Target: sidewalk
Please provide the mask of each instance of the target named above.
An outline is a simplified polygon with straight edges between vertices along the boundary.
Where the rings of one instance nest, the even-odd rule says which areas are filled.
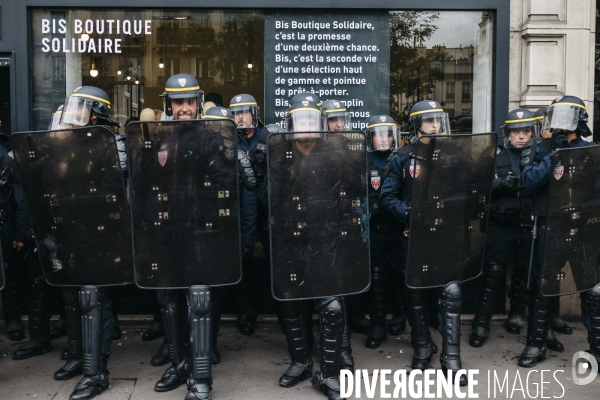
[[[506,333],[500,321],[494,321],[490,338],[482,349],[473,349],[468,344],[470,325],[462,325],[462,359],[464,368],[480,370],[474,391],[481,398],[488,398],[488,370],[496,371],[501,382],[508,371],[508,381],[502,393],[496,388],[496,398],[541,398],[540,389],[544,388],[544,397],[587,400],[597,398],[600,391],[600,376],[587,386],[577,386],[572,381],[571,358],[575,352],[589,348],[586,341],[587,332],[581,323],[572,323],[574,335],[557,335],[567,348],[564,353],[548,352],[548,359],[532,370],[517,367],[517,358],[525,344],[525,335],[511,335]],[[258,323],[255,335],[248,337],[240,335],[232,322],[222,323],[219,341],[222,362],[213,368],[214,383],[211,399],[226,400],[272,400],[279,399],[294,400],[327,399],[306,380],[293,389],[278,386],[278,378],[287,368],[290,361],[284,337],[277,323]],[[121,340],[113,342],[113,353],[109,362],[112,386],[97,399],[108,400],[135,400],[184,399],[186,392],[185,385],[171,392],[163,393],[154,392],[153,387],[166,367],[152,367],[149,362],[162,341],[141,342],[141,333],[149,326],[129,323],[121,326],[124,332]],[[53,380],[53,373],[63,365],[60,355],[66,344],[66,337],[53,342],[54,350],[48,354],[21,361],[12,360],[12,353],[21,344],[9,342],[3,333],[0,338],[0,400],[40,399],[67,400],[78,378],[63,382]],[[371,375],[374,369],[410,369],[412,353],[408,335],[390,338],[377,350],[367,349],[364,345],[365,335],[353,334],[352,339],[356,368],[367,369]],[[541,369],[554,371],[563,370],[556,373],[559,385],[550,372],[544,374],[544,384],[541,384]],[[441,337],[432,330],[436,344],[441,348]],[[432,366],[439,369],[439,357],[434,355]],[[379,384],[373,398],[381,398]],[[315,349],[313,356],[316,368],[318,357]],[[367,398],[363,383],[361,399]],[[388,376],[392,383],[389,393],[394,389],[393,378]],[[518,371],[522,387],[516,381]],[[493,386],[489,397],[494,398]]]

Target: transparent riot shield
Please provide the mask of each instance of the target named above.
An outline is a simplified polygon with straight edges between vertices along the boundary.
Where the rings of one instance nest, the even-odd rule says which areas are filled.
[[[406,275],[406,284],[412,288],[427,288],[443,286],[452,281],[464,282],[479,276],[482,270],[488,209],[491,192],[496,150],[497,137],[494,133],[480,134],[422,136],[418,141],[414,155],[411,159],[410,172],[414,179],[413,184]]]
[[[104,286],[128,284],[133,282],[133,268],[129,210],[113,132],[106,127],[99,126],[64,130],[17,133],[11,135],[11,143],[29,211],[45,279],[50,285],[67,286],[97,285]]]
[[[212,286],[235,284],[241,279],[241,248],[239,224],[238,175],[236,151],[237,129],[233,120],[193,120],[189,121],[165,121],[133,123],[127,126],[130,199],[133,231],[135,278],[137,285],[144,288],[185,288],[197,284],[208,284]]]
[[[358,293],[367,289],[370,283],[367,189],[364,183],[366,168],[365,138],[363,132],[350,132],[296,133],[272,133],[267,140],[268,166],[268,193],[269,199],[272,287],[273,296],[280,300],[303,299]]]
[[[559,149],[552,158],[552,174],[549,185],[550,200],[548,212],[541,238],[544,242],[541,293],[547,296],[576,293],[588,290],[600,281],[600,146],[595,145],[581,148]]]
[[[0,290],[2,290],[4,288],[5,282],[4,267],[2,250],[0,246]]]

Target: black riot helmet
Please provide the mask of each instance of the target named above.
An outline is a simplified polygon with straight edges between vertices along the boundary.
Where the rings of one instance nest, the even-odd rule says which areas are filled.
[[[411,108],[411,112],[409,116],[409,121],[411,132],[411,137],[415,139],[424,134],[451,134],[450,125],[447,112],[444,112],[442,105],[437,102],[432,100],[425,100],[417,103]]]
[[[69,124],[75,126],[85,126],[93,124],[92,117],[92,112],[97,115],[96,125],[103,125],[120,127],[122,124],[114,120],[110,116],[110,99],[105,91],[99,88],[92,86],[82,86],[75,89],[71,95],[67,97],[63,106],[60,124]]]
[[[308,100],[310,102],[315,103],[319,108],[322,104],[320,99],[316,94],[309,92],[303,92],[297,94],[291,99],[289,104],[292,106],[293,105],[300,101],[304,100]]]
[[[367,151],[371,152],[380,151],[389,151],[397,148],[399,144],[398,131],[396,123],[392,117],[385,115],[378,115],[370,118],[367,122],[366,136],[367,146]]]
[[[196,115],[192,116],[194,120],[202,111],[204,98],[203,97],[203,93],[196,78],[188,74],[175,74],[166,81],[165,90],[161,96],[163,99],[163,104],[164,112],[167,117],[173,117],[172,106],[172,100],[191,99],[195,99],[196,103]]]
[[[322,123],[324,131],[347,131],[352,129],[350,113],[346,109],[339,100],[326,100],[321,105]]]
[[[504,125],[502,125],[504,144],[505,148],[522,149],[529,140],[537,138],[539,131],[539,127],[534,113],[527,109],[520,108],[510,111],[506,116]]]
[[[225,107],[216,106],[208,109],[203,112],[201,119],[212,120],[223,120],[227,119],[229,120],[233,120],[233,114]]]
[[[233,97],[230,102],[230,108],[229,110],[232,114],[234,120],[238,126],[238,131],[245,135],[249,134],[254,129],[260,126],[260,109],[254,97],[248,94],[240,94]]]
[[[588,113],[584,102],[579,97],[566,95],[553,101],[547,110],[542,127],[543,131],[548,130],[551,132],[558,130],[563,131],[565,134],[574,132],[581,136],[586,137],[592,134],[587,124],[588,120]]]
[[[322,131],[321,118],[321,112],[318,106],[314,103],[307,100],[301,100],[291,106],[286,116],[286,130],[289,132],[295,131],[296,132],[318,132]],[[311,136],[312,137],[322,137],[318,133]]]

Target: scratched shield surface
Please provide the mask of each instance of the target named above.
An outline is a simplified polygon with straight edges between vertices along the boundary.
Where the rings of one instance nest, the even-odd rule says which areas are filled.
[[[365,138],[363,132],[272,133],[267,139],[272,283],[272,294],[279,300],[305,299],[358,293],[367,289],[370,284],[370,278],[367,189],[364,183],[366,172],[366,153],[364,145]]]
[[[135,280],[138,286],[145,288],[185,288],[197,284],[207,284],[214,286],[236,284],[241,278],[241,255],[240,248],[237,152],[236,150],[237,128],[232,120],[193,120],[189,121],[164,121],[131,123],[127,128],[130,180],[129,187],[132,221],[135,273]]]
[[[115,141],[115,135],[109,128],[100,126],[63,130],[14,133],[10,139],[23,189],[28,206],[44,276],[49,284],[61,286],[99,285],[104,286],[129,284],[133,282],[133,268],[129,208]]]

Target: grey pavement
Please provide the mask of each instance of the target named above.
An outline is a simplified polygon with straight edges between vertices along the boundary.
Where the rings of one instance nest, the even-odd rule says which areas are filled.
[[[541,387],[544,397],[572,399],[598,399],[600,391],[600,377],[587,386],[578,386],[573,383],[571,369],[571,358],[576,351],[587,349],[586,332],[582,324],[575,322],[573,335],[557,335],[567,348],[564,353],[548,352],[548,359],[532,370],[517,367],[518,357],[525,343],[525,334],[511,335],[505,332],[501,321],[494,321],[491,335],[483,349],[474,349],[467,344],[471,326],[463,324],[462,345],[463,368],[480,370],[474,392],[481,398],[542,398]],[[213,391],[210,399],[245,399],[250,400],[267,399],[327,399],[319,391],[312,387],[308,380],[293,388],[278,387],[278,378],[287,368],[290,361],[284,337],[276,322],[259,322],[256,333],[250,337],[239,335],[233,322],[222,323],[218,342],[223,362],[213,367]],[[113,353],[109,362],[111,377],[110,388],[97,399],[110,400],[134,400],[184,399],[186,392],[185,385],[169,393],[156,393],[152,388],[166,367],[154,367],[148,362],[162,341],[141,342],[141,333],[150,325],[122,321],[123,339],[113,342]],[[0,400],[33,399],[63,400],[68,398],[78,378],[63,382],[53,380],[53,372],[62,366],[60,355],[66,344],[65,337],[53,342],[54,350],[46,355],[19,361],[11,360],[12,353],[20,344],[9,342],[5,335],[0,334]],[[412,351],[408,335],[390,337],[378,350],[367,349],[364,345],[365,335],[353,334],[352,339],[356,367],[372,375],[374,369],[410,370]],[[497,386],[495,397],[493,386],[488,389],[488,370],[492,378],[495,370],[501,383],[508,372],[508,381],[501,393]],[[432,330],[435,341],[441,349],[440,335]],[[439,359],[435,355],[431,366],[439,368]],[[379,384],[373,398],[381,398]],[[313,351],[316,369],[319,356]],[[364,383],[360,398],[366,398]],[[541,369],[552,371],[545,372],[542,385]]]

